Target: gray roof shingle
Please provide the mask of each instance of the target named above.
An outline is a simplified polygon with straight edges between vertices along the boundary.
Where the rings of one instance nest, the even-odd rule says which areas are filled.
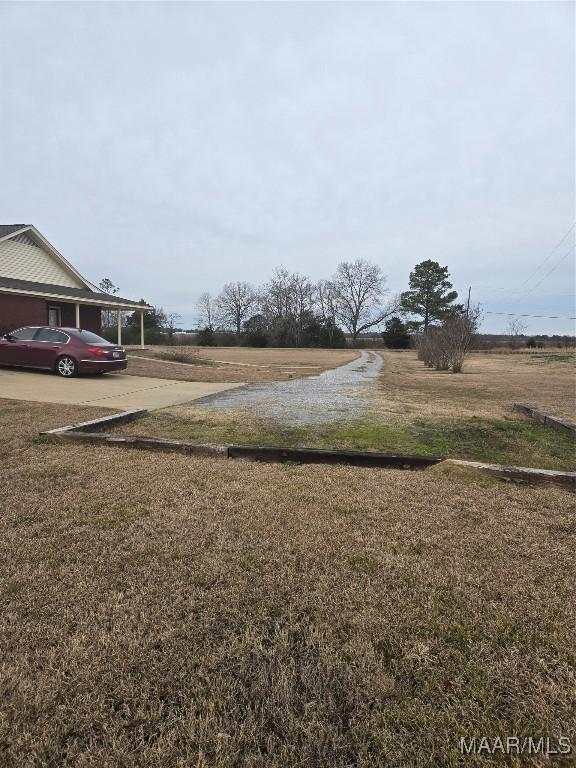
[[[0,290],[4,288],[22,291],[28,291],[32,293],[40,293],[56,296],[65,296],[71,299],[88,300],[92,302],[97,301],[105,304],[134,306],[135,308],[144,306],[140,303],[135,301],[122,298],[118,296],[82,289],[71,288],[66,286],[55,285],[4,277],[0,277]]]

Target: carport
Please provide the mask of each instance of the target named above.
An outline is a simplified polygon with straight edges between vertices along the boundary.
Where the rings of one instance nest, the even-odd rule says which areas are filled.
[[[140,313],[140,347],[145,346],[144,313],[153,309],[150,305],[99,292],[22,280],[0,277],[1,315],[2,326],[10,330],[23,325],[47,325],[83,328],[99,333],[101,329],[100,310],[112,310],[116,312],[117,322],[117,342],[122,345],[122,313],[128,311]]]

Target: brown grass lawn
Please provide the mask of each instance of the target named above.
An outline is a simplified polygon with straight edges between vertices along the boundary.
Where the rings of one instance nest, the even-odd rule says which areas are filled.
[[[214,382],[234,382],[253,383],[284,380],[317,374],[355,359],[359,353],[353,350],[313,349],[281,349],[184,347],[164,347],[158,346],[142,350],[135,348],[128,348],[129,363],[127,371],[129,375],[146,376],[191,381]]]
[[[42,442],[38,430],[96,415],[95,410],[0,400],[0,454],[4,492],[0,504],[0,765],[7,768],[39,766],[90,766],[172,768],[408,767],[506,764],[504,758],[459,757],[459,737],[522,735],[576,738],[574,701],[576,646],[576,523],[573,496],[561,490],[521,487],[428,471],[420,473],[338,467],[257,464]],[[515,765],[548,765],[542,758],[524,758]]]
[[[404,417],[445,418],[471,417],[500,418],[511,415],[512,402],[527,403],[557,416],[572,420],[576,420],[576,356],[572,353],[539,352],[519,354],[473,353],[467,358],[463,374],[456,375],[425,368],[412,351],[402,352],[383,351],[384,364],[381,375],[378,407],[385,413]]]

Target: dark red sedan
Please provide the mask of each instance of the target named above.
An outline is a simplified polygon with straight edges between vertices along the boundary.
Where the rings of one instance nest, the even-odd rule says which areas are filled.
[[[5,365],[53,370],[62,377],[73,377],[80,373],[100,374],[105,372],[123,370],[127,368],[127,357],[123,347],[112,344],[103,338],[92,332],[74,328],[38,327],[22,327],[7,334],[0,338],[0,365]]]

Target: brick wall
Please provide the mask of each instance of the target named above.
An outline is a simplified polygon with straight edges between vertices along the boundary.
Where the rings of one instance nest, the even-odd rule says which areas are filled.
[[[44,325],[47,321],[47,305],[46,300],[29,297],[4,294],[0,294],[0,332],[5,333],[9,331],[25,325]]]
[[[93,332],[99,334],[101,333],[101,311],[99,308],[91,306],[81,306],[80,311],[80,323],[82,328]]]
[[[63,326],[75,327],[75,305],[68,303],[30,297],[5,294],[0,294],[0,333],[4,333],[26,325],[45,325],[48,321],[48,306],[61,307],[61,322]],[[101,310],[97,307],[86,305],[80,307],[80,324],[82,328],[99,334],[101,330]]]

